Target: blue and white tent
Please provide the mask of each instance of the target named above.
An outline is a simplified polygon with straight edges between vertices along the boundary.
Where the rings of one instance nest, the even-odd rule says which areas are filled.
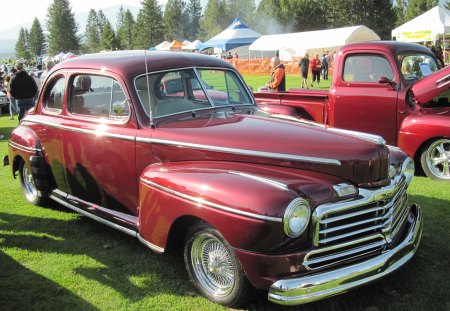
[[[262,35],[253,30],[243,23],[240,19],[236,18],[230,26],[222,32],[209,40],[199,45],[198,48],[200,51],[209,48],[213,47],[222,49],[224,51],[228,51],[238,47],[252,44],[252,43]]]

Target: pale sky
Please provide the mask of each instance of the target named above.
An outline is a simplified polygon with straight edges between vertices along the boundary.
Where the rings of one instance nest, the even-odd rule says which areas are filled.
[[[22,23],[32,21],[37,17],[42,25],[46,17],[48,8],[52,0],[1,0],[1,16],[0,31],[10,28]],[[95,9],[97,11],[100,9],[113,6],[119,4],[136,6],[137,7],[141,7],[141,0],[69,0],[72,8],[72,12],[87,12],[91,9]],[[165,4],[168,0],[157,0],[161,4]]]

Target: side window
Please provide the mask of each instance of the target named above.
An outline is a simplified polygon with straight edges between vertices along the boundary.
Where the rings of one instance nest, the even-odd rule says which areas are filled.
[[[345,59],[344,66],[343,81],[361,82],[378,83],[379,77],[386,77],[389,79],[394,79],[394,74],[392,68],[388,60],[382,56],[374,55],[351,55]]]
[[[56,113],[60,113],[62,110],[64,96],[65,90],[65,78],[61,76],[55,80],[52,81],[49,88],[47,88],[44,98],[44,109],[50,112]]]
[[[119,83],[111,77],[92,75],[76,75],[72,81],[72,88],[70,102],[70,113],[100,118],[107,118],[117,120],[127,120],[130,113],[129,103],[126,99],[125,93]]]

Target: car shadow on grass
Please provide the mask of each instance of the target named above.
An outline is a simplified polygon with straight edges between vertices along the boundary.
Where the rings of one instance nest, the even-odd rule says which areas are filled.
[[[131,303],[161,294],[168,294],[180,296],[192,296],[196,293],[190,284],[181,258],[173,254],[157,255],[143,245],[135,238],[124,234],[81,215],[67,211],[69,220],[63,220],[45,217],[33,217],[4,213],[0,212],[1,230],[8,233],[0,233],[0,249],[17,248],[31,252],[37,252],[45,256],[45,254],[64,256],[61,261],[71,261],[66,266],[62,266],[57,270],[66,269],[68,274],[73,273],[78,276],[92,280],[117,292]],[[95,265],[72,262],[74,255],[88,256],[90,262],[94,261]],[[77,276],[67,288],[75,287],[82,292],[89,289],[81,289],[76,283]],[[57,203],[54,210],[59,213],[65,211]],[[30,290],[35,285],[30,282],[23,290]],[[14,282],[14,273],[6,278],[10,282]],[[46,210],[52,209],[53,203]],[[20,300],[18,291],[16,299]],[[21,266],[17,265],[14,269]]]
[[[65,310],[69,309],[74,310],[100,310],[89,303],[58,284],[34,272],[22,265],[0,250],[0,309],[4,311],[9,310]]]

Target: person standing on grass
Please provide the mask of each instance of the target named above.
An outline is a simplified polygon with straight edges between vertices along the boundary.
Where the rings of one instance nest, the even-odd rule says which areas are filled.
[[[25,113],[35,105],[35,101],[34,99],[37,93],[38,89],[37,85],[35,81],[24,69],[24,64],[21,62],[17,62],[16,65],[17,73],[11,78],[10,85],[10,92],[13,97],[17,99],[17,105],[19,109],[19,115],[18,117],[19,121],[24,117]]]
[[[286,91],[285,72],[285,68],[284,66],[281,62],[274,70],[272,73],[271,77],[271,81],[266,84],[266,87],[270,87],[269,88],[274,90],[275,92]]]
[[[311,60],[311,64],[312,80],[311,87],[313,87],[313,84],[316,80],[317,82],[317,87],[319,87],[321,71],[321,62],[319,58],[319,54],[317,53],[316,53],[314,58]]]
[[[309,67],[310,62],[308,53],[305,53],[301,60],[300,59],[299,65],[301,78],[301,80],[302,78],[300,87],[302,88],[304,87],[307,89],[309,89],[307,82]]]
[[[10,116],[10,120],[14,120],[13,114],[14,114],[13,110],[18,113],[18,109],[16,103],[16,99],[11,95],[10,90],[10,83],[11,77],[8,75],[6,75],[4,83],[4,86],[10,103],[9,108]]]

